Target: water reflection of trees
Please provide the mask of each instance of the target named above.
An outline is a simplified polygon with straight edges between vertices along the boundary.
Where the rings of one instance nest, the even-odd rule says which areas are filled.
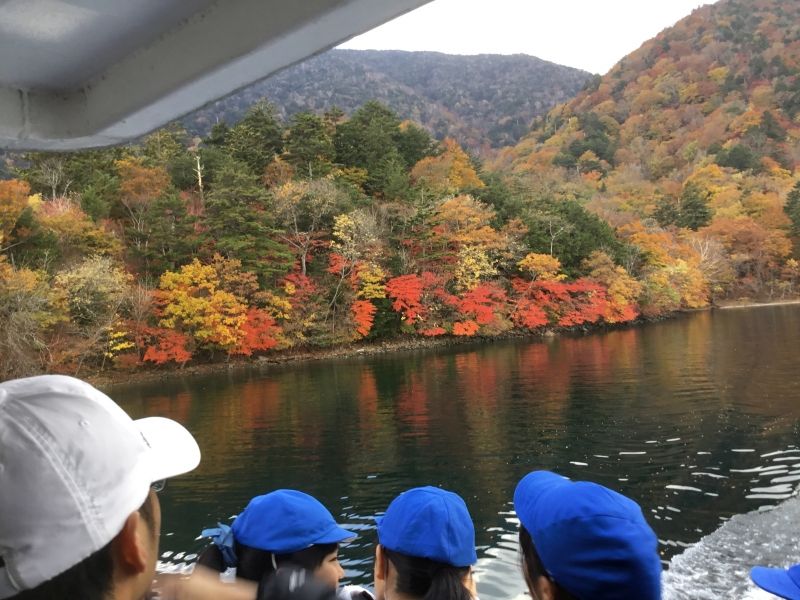
[[[788,428],[784,415],[796,413],[797,396],[785,387],[796,370],[791,364],[800,340],[783,330],[800,331],[799,316],[780,320],[764,311],[744,322],[734,315],[703,313],[667,323],[585,336],[565,336],[534,342],[512,341],[475,347],[278,368],[199,379],[131,399],[137,414],[165,414],[186,423],[197,436],[204,453],[200,470],[185,480],[204,510],[229,515],[251,496],[279,486],[300,487],[318,496],[335,511],[366,522],[402,488],[430,483],[455,489],[465,497],[479,526],[479,542],[492,544],[508,527],[504,515],[516,480],[533,467],[554,469],[574,477],[593,479],[636,497],[647,509],[671,503],[696,515],[716,515],[721,508],[738,506],[738,497],[675,496],[667,484],[696,485],[687,464],[703,469],[733,464],[730,447],[748,447]],[[671,539],[680,539],[692,521],[686,517],[686,525],[672,524]],[[647,451],[642,455],[619,455],[627,451]]]

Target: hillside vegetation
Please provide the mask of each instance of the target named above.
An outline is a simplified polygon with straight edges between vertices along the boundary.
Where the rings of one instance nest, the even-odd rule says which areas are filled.
[[[434,139],[425,127],[372,100],[348,115],[336,108],[297,112],[286,120],[272,104],[255,104],[241,120],[216,123],[202,141],[170,126],[129,147],[70,154],[31,154],[14,159],[12,178],[0,181],[0,378],[45,371],[127,370],[256,355],[291,348],[318,348],[364,340],[411,337],[487,337],[557,328],[615,325],[708,305],[716,299],[795,296],[800,280],[797,245],[800,229],[800,185],[797,180],[800,97],[800,3],[760,0],[752,2],[724,2],[699,10],[634,53],[569,102],[554,109],[516,146],[499,151],[491,169],[473,158],[455,138]]]

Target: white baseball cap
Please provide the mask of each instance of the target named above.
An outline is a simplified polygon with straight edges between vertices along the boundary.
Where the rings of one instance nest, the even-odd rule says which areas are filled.
[[[200,450],[190,433],[178,423],[167,418],[151,417],[134,421],[106,395],[85,382],[67,376],[45,375],[0,383],[0,599],[11,597],[24,590],[33,588],[69,569],[105,546],[121,531],[126,519],[144,504],[152,482],[191,471],[200,463]]]

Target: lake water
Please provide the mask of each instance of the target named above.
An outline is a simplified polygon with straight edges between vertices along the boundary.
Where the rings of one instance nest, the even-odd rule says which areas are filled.
[[[181,421],[194,433],[204,454],[201,466],[192,474],[171,480],[163,494],[162,569],[183,569],[203,546],[198,531],[239,512],[250,497],[281,487],[297,488],[315,495],[347,526],[360,532],[357,541],[341,549],[347,578],[354,582],[370,582],[375,518],[398,492],[416,485],[439,485],[463,495],[476,522],[479,588],[482,600],[519,597],[523,592],[516,547],[516,522],[511,501],[514,485],[528,471],[541,468],[602,483],[637,499],[658,536],[665,565],[666,598],[760,598],[747,583],[747,567],[754,563],[786,564],[799,560],[800,500],[790,499],[800,479],[800,305],[698,312],[665,322],[593,335],[552,337],[541,341],[508,341],[445,349],[262,368],[134,386],[118,386],[110,392],[132,416],[165,415]]]

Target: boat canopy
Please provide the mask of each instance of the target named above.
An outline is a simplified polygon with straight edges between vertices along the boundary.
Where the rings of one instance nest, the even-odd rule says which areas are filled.
[[[131,140],[200,107],[419,6],[430,0],[0,0],[0,148],[15,150],[70,150],[116,144]]]

